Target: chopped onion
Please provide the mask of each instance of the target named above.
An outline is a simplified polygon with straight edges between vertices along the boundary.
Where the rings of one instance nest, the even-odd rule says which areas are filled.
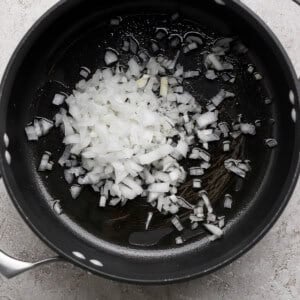
[[[34,126],[28,126],[24,128],[26,129],[25,130],[27,137],[28,141],[37,141],[38,139],[38,135],[36,131]]]
[[[67,170],[64,170],[64,177],[67,183],[70,184],[73,182],[74,178],[74,174],[72,172],[71,173],[69,169],[65,169]]]
[[[218,71],[220,71],[224,70],[224,68],[218,56],[214,54],[208,54],[205,59],[204,64],[206,65],[207,69],[210,68],[212,68]]]
[[[272,103],[272,100],[269,98],[265,98],[264,103],[267,105]]]
[[[255,120],[255,122],[254,122],[256,127],[261,127],[262,123],[261,120]]]
[[[130,50],[133,54],[137,54],[139,48],[139,44],[137,40],[132,36],[129,39],[129,44],[130,44],[129,48]]]
[[[202,169],[209,169],[211,166],[211,164],[207,162],[202,162],[200,166]]]
[[[218,227],[212,224],[203,224],[203,225],[210,233],[219,238],[223,235],[223,230],[222,230]]]
[[[214,112],[207,112],[205,113],[200,115],[196,120],[198,125],[200,129],[202,129],[218,121],[218,117],[216,113]]]
[[[256,72],[254,74],[255,81],[256,79],[258,81],[263,79],[262,75],[260,73]]]
[[[200,176],[204,174],[204,170],[200,167],[194,167],[190,168],[190,175],[193,176]]]
[[[256,129],[255,125],[247,123],[241,123],[240,125],[240,129],[243,134],[255,135],[256,133]]]
[[[110,200],[109,204],[110,206],[114,206],[118,205],[121,201],[121,199],[119,198],[114,198]]]
[[[184,243],[183,239],[180,235],[179,237],[176,237],[175,240],[176,244],[179,245]]]
[[[269,139],[265,139],[265,146],[266,144],[269,148],[273,148],[278,146],[278,143],[276,139],[272,138],[267,138]]]
[[[224,162],[225,168],[229,171],[243,178],[247,177],[246,176],[246,172],[247,171],[243,170],[237,166],[238,162],[234,160],[230,159]]]
[[[216,216],[216,215],[212,213],[208,213],[207,216],[207,220],[206,218],[207,222],[216,222],[217,217]]]
[[[54,98],[52,102],[53,104],[59,106],[63,104],[65,99],[65,96],[61,94],[55,94]]]
[[[6,148],[10,147],[9,146],[9,141],[10,143],[9,138],[6,132],[3,137],[3,141]]]
[[[89,75],[90,75],[91,71],[89,68],[85,67],[81,67],[80,76],[81,76],[86,79]]]
[[[140,156],[139,159],[140,164],[144,165],[149,164],[160,159],[167,156],[173,152],[174,148],[169,145],[162,145],[164,146],[160,146],[159,148],[148,153]]]
[[[218,77],[215,72],[214,70],[207,70],[207,73],[206,71],[205,77],[210,80],[215,80],[217,77],[218,79]]]
[[[247,70],[248,73],[252,74],[253,73],[255,68],[254,67],[253,65],[249,64]]]
[[[165,193],[169,192],[170,188],[169,183],[154,183],[150,185],[149,184],[148,191],[151,193]]]
[[[183,227],[181,223],[180,222],[179,218],[176,216],[172,218],[171,221],[175,228],[179,231],[183,231],[184,228]]]
[[[99,205],[99,207],[105,207],[106,206],[107,198],[106,197],[102,195],[100,198]]]
[[[110,49],[106,51],[104,59],[106,64],[106,65],[110,65],[117,62],[118,61],[118,57],[116,53],[112,50],[111,51]]]
[[[145,228],[147,231],[149,228],[149,226],[153,216],[153,212],[149,212],[147,218]]]
[[[225,152],[229,152],[230,150],[230,148],[231,142],[228,140],[224,141],[223,142],[223,151]]]
[[[161,77],[160,92],[160,96],[165,97],[167,97],[168,93],[168,78],[166,77]]]
[[[73,185],[72,187],[71,185],[70,192],[73,199],[77,199],[79,196],[82,189],[82,187],[78,185]]]
[[[200,189],[202,186],[202,180],[200,179],[193,179],[193,188],[198,189]]]
[[[50,152],[45,152],[43,155],[41,160],[40,163],[38,170],[38,171],[43,172],[47,170],[48,169],[48,165],[51,154]]]
[[[42,133],[42,135],[44,135],[48,134],[51,129],[52,129],[54,125],[52,121],[51,121],[47,119],[43,118],[39,120],[40,125]]]
[[[34,118],[34,123],[33,125],[36,133],[38,137],[41,137],[43,135],[41,126],[40,121],[41,120],[35,119]]]
[[[187,53],[198,48],[198,44],[196,42],[192,42],[190,43],[186,46],[183,48],[183,52],[186,53]]]
[[[201,74],[200,73],[199,71],[187,71],[189,72],[184,72],[183,77],[183,78],[187,79],[190,78],[197,77]]]
[[[199,192],[199,195],[204,202],[205,205],[207,209],[208,213],[212,213],[213,212],[213,208],[212,207],[206,191],[203,190]]]
[[[232,196],[230,194],[226,194],[224,200],[225,198],[224,203],[224,208],[231,209],[232,207]]]
[[[123,43],[122,50],[126,52],[128,52],[130,48],[130,42],[128,40],[124,40]]]

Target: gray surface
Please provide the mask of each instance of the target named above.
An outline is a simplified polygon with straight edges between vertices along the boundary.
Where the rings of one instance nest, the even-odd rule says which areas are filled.
[[[296,190],[286,211],[268,235],[253,249],[236,262],[219,271],[204,278],[185,283],[170,286],[158,287],[145,287],[116,283],[91,275],[67,263],[58,263],[41,267],[11,280],[0,279],[0,299],[41,299],[45,300],[62,299],[179,299],[273,299],[300,299],[300,223],[299,219],[300,211],[300,183],[298,183]],[[57,0],[0,0],[0,77],[3,72],[9,58],[18,42],[35,20]],[[34,260],[47,257],[53,253],[30,231],[11,204],[4,187],[1,181],[0,186],[0,248],[20,258]],[[287,50],[299,75],[300,73],[300,8],[290,0],[244,0],[244,2],[259,14],[275,32]]]

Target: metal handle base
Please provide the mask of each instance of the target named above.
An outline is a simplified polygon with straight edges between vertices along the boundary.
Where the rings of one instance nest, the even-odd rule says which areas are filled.
[[[62,260],[59,256],[54,257],[43,260],[33,263],[22,261],[14,258],[8,255],[2,251],[0,249],[0,274],[7,278],[7,279],[12,278],[24,272],[32,269],[40,265],[51,262]]]

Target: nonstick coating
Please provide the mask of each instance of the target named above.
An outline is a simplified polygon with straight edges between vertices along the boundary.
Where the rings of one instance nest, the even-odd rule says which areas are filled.
[[[195,6],[187,1],[185,5],[172,1],[130,2],[121,5],[116,1],[110,2],[109,10],[105,5],[87,1],[64,1],[37,25],[26,38],[12,60],[2,88],[1,115],[1,134],[7,133],[10,139],[9,151],[13,160],[9,167],[4,161],[3,175],[12,199],[26,220],[47,243],[64,256],[96,273],[118,279],[134,282],[169,282],[204,274],[230,261],[241,254],[263,235],[285,206],[297,176],[299,142],[291,114],[292,106],[288,97],[291,89],[297,97],[294,74],[284,53],[269,32],[247,12],[235,3],[223,7],[209,0]],[[47,150],[53,153],[54,162],[58,160],[63,151],[62,142],[63,136],[57,129],[37,143],[28,143],[23,129],[36,115],[52,119],[57,111],[51,103],[55,93],[61,91],[70,93],[79,79],[80,66],[87,66],[93,71],[104,66],[103,56],[108,45],[120,50],[124,36],[132,34],[139,40],[142,46],[147,47],[156,27],[168,27],[174,32],[182,33],[191,30],[201,30],[215,38],[226,36],[239,36],[250,49],[246,56],[233,55],[231,59],[237,71],[237,81],[234,85],[226,84],[221,80],[210,82],[203,77],[186,82],[187,87],[202,104],[210,98],[222,87],[237,94],[236,101],[227,102],[224,107],[229,121],[240,112],[246,117],[246,121],[262,120],[263,125],[256,137],[238,139],[234,145],[235,150],[228,157],[251,159],[253,171],[243,183],[234,176],[230,176],[221,167],[225,157],[221,149],[213,148],[214,157],[212,170],[206,177],[204,183],[219,214],[226,214],[225,238],[209,244],[206,234],[201,231],[181,247],[173,245],[176,232],[172,231],[168,217],[155,216],[151,229],[152,233],[142,233],[142,240],[155,239],[164,232],[169,233],[151,246],[135,246],[128,242],[131,233],[143,231],[147,214],[151,208],[142,200],[138,199],[121,208],[98,209],[99,196],[87,188],[76,201],[71,198],[68,185],[63,179],[63,170],[56,165],[52,173],[42,174],[36,171],[43,152]],[[193,54],[181,59],[185,68],[193,70],[202,66],[201,55]],[[227,213],[222,210],[222,196],[226,192],[233,193],[235,207]],[[264,79],[259,85],[245,70],[249,62],[254,63]],[[271,151],[264,146],[263,139],[274,136],[280,145]],[[123,16],[122,26],[113,28],[109,24],[110,18],[117,15]],[[181,191],[186,198],[192,201],[194,196],[188,182]],[[61,200],[63,212],[60,216],[52,210],[55,199]],[[170,15],[175,12],[181,12],[180,21],[170,22]],[[263,100],[269,96],[273,101],[272,105],[266,106]],[[98,267],[90,261],[96,259],[104,265]],[[73,251],[83,254],[81,258],[74,256]],[[1,144],[2,164],[4,150]],[[187,160],[186,167],[192,163]]]

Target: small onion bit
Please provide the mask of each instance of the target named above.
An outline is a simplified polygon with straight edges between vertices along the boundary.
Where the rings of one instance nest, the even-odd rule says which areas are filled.
[[[52,154],[51,153],[51,152],[46,151],[43,155],[40,162],[39,166],[38,171],[43,172],[48,171],[46,170],[50,171],[52,170],[54,163],[50,161],[49,161]]]
[[[118,53],[114,50],[110,48],[106,50],[104,60],[106,64],[107,66],[108,64],[108,66],[113,64],[117,62],[118,60]]]
[[[274,148],[278,146],[278,143],[276,139],[272,138],[267,138],[269,139],[265,139],[265,145],[270,148]]]
[[[226,194],[224,198],[224,208],[231,209],[232,207],[232,196],[230,194]]]
[[[54,211],[57,215],[61,215],[63,211],[61,204],[61,201],[60,200],[56,200],[53,202],[53,206],[52,207]]]
[[[174,216],[171,220],[171,221],[175,228],[179,231],[183,231],[184,228],[181,223],[178,217],[179,216]]]
[[[91,73],[91,70],[89,68],[82,66],[84,67],[81,67],[80,73],[79,73],[81,77],[84,77],[82,78],[87,79]]]
[[[153,212],[148,212],[147,221],[146,219],[145,229],[148,230],[153,216]]]
[[[54,105],[59,106],[63,104],[65,100],[66,96],[65,98],[65,95],[59,94],[55,94],[55,95],[52,102]]]

